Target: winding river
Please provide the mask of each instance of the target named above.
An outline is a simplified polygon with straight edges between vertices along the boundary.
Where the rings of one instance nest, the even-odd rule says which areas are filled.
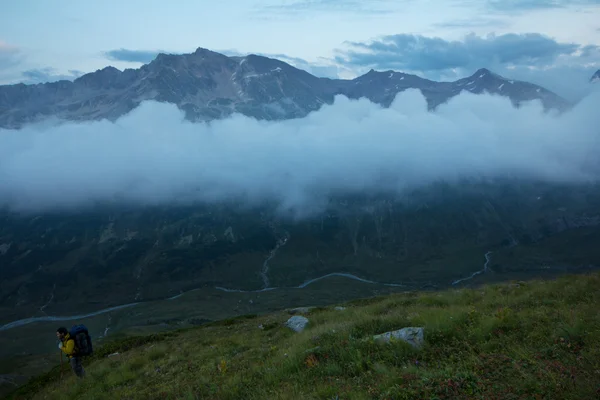
[[[32,317],[11,322],[4,325],[0,326],[0,332],[32,323],[41,322],[54,322],[69,321],[83,319],[135,306],[142,302],[134,302],[104,309],[86,314],[67,316],[52,316]],[[368,280],[348,273],[339,272],[337,273],[332,273],[306,281],[298,286],[292,287],[267,287],[257,290],[246,290],[230,289],[222,287],[215,287],[214,289],[232,293],[257,293],[281,289],[301,289],[305,288],[311,284],[324,279],[335,276],[356,280],[364,283],[395,287],[405,287],[405,285],[393,283],[385,283]],[[480,274],[487,272],[488,266],[492,252],[488,251],[485,255],[485,263],[483,269],[475,272],[471,275],[467,277],[453,281],[452,285],[471,279]],[[200,289],[194,289],[179,294],[164,300],[174,300],[188,293],[199,290]]]

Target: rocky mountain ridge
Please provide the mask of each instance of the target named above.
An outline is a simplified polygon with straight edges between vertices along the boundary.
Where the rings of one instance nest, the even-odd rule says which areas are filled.
[[[480,69],[471,76],[452,82],[438,82],[395,71],[371,71],[352,80],[319,78],[279,60],[255,55],[231,57],[199,47],[194,53],[178,55],[160,54],[151,62],[137,69],[119,70],[110,66],[92,73],[86,74],[74,80],[31,85],[20,84],[0,86],[0,128],[16,129],[28,123],[39,121],[49,117],[75,121],[107,119],[113,121],[132,110],[145,100],[173,103],[185,112],[187,118],[193,121],[216,119],[239,113],[259,119],[276,120],[302,117],[326,104],[332,104],[336,95],[344,95],[352,99],[365,97],[386,107],[390,105],[397,93],[412,88],[419,89],[427,99],[429,108],[433,109],[464,90],[478,94],[485,92],[509,97],[515,105],[531,100],[539,99],[547,109],[553,108],[563,110],[570,107],[569,102],[552,92],[533,84],[504,78],[486,69]]]

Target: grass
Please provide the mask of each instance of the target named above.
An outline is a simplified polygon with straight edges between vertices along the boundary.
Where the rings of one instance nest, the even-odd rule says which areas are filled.
[[[84,362],[88,377],[80,382],[68,370],[60,382],[58,368],[33,380],[13,394],[12,398],[54,399],[73,398],[98,399],[464,399],[589,399],[600,397],[600,315],[597,308],[600,303],[600,273],[566,276],[555,280],[496,284],[473,289],[450,290],[436,293],[404,293],[350,302],[342,312],[329,307],[316,308],[307,315],[311,322],[303,333],[295,333],[283,326],[290,314],[282,312],[259,316],[248,315],[178,331],[147,336],[123,338],[101,346],[93,358]],[[426,344],[419,350],[403,342],[381,344],[370,340],[372,335],[408,326],[424,326]]]

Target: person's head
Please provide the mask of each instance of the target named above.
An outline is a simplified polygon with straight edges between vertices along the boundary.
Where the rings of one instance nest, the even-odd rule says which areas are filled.
[[[64,327],[59,327],[56,332],[57,338],[61,340],[63,340],[68,333],[67,329]]]

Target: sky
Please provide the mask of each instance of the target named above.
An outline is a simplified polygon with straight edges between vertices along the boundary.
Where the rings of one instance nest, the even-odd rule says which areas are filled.
[[[390,108],[383,108],[367,99],[353,100],[338,95],[332,105],[327,105],[303,118],[280,121],[261,121],[239,114],[209,123],[191,123],[173,103],[145,102],[115,122],[105,120],[56,124],[48,122],[0,132],[0,206],[19,212],[78,210],[102,202],[118,202],[135,205],[189,204],[193,202],[220,203],[234,198],[250,205],[259,205],[264,201],[276,202],[279,212],[299,218],[321,212],[329,196],[353,193],[399,193],[441,181],[452,183],[464,179],[487,179],[513,177],[553,183],[597,182],[600,174],[597,155],[600,151],[599,114],[600,91],[592,93],[563,114],[544,112],[539,100],[515,109],[507,97],[475,94],[465,91],[431,113],[419,90],[411,89],[398,94]]]
[[[157,0],[100,1],[84,0],[21,0],[3,3],[0,7],[0,84],[23,82],[32,83],[74,78],[109,65],[122,69],[138,67],[152,60],[158,52],[187,53],[201,47],[231,55],[253,53],[279,58],[319,76],[353,78],[371,69],[382,70],[393,69],[439,80],[452,80],[469,75],[483,66],[510,78],[528,80],[553,90],[571,100],[579,100],[585,95],[589,78],[600,66],[600,0],[371,0],[367,1],[351,0],[180,0],[170,4]]]

